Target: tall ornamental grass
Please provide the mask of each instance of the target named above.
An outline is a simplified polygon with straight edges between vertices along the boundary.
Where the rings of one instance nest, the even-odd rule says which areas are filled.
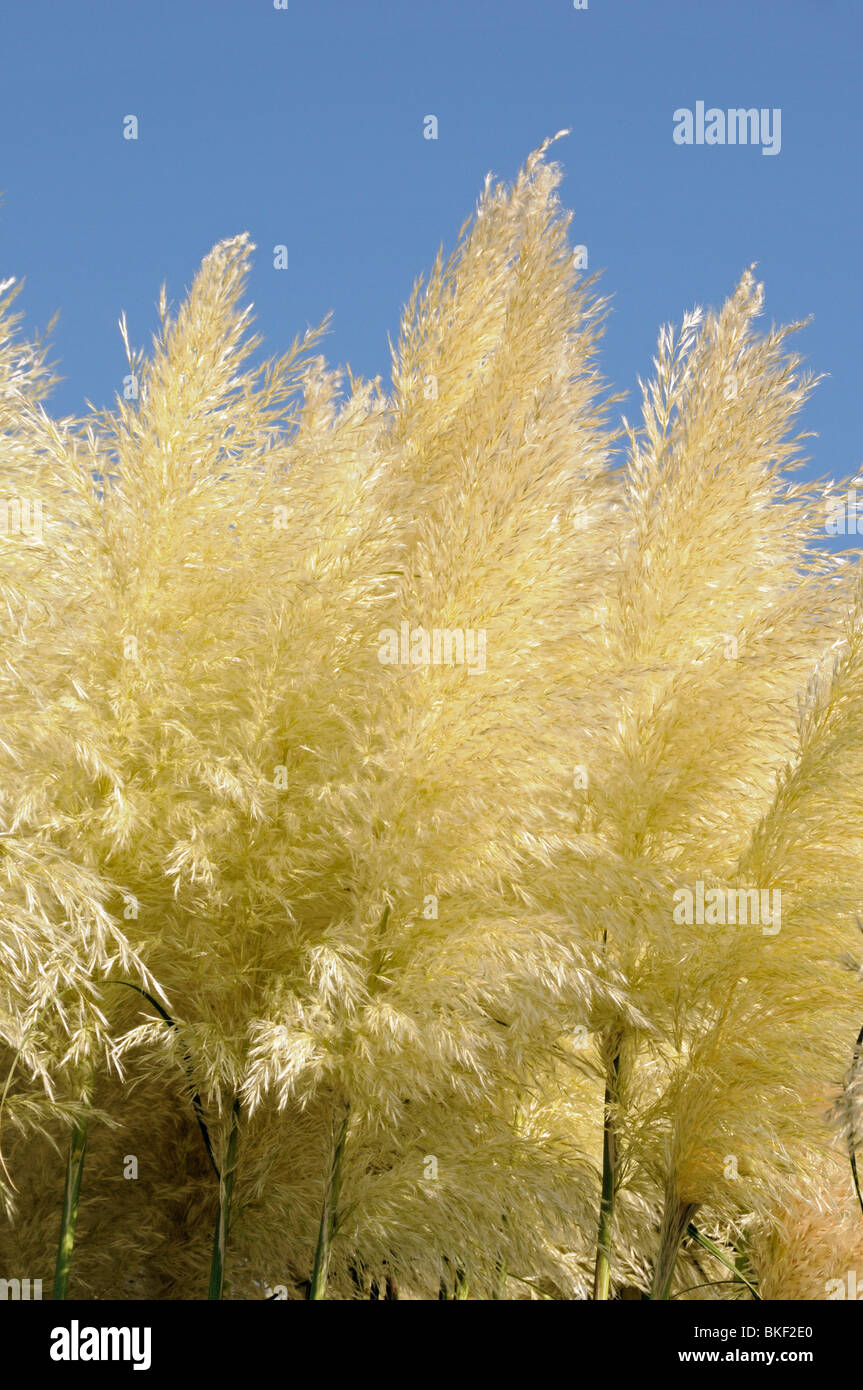
[[[121,324],[133,390],[85,419],[51,419],[43,404],[53,379],[42,342],[22,340],[11,281],[0,292],[2,733],[0,751],[0,1276],[52,1277],[55,1298],[404,1298],[819,1297],[857,1237],[849,1161],[860,1135],[858,913],[863,896],[863,604],[856,560],[820,545],[834,484],[801,481],[800,411],[812,386],[784,328],[760,329],[763,289],[748,270],[724,306],[662,329],[638,421],[620,420],[596,360],[607,303],[579,270],[546,141],[510,186],[488,179],[474,215],[414,291],[404,312],[387,386],[330,370],[318,351],[325,324],[262,364],[243,294],[254,248],[244,235],[215,246],[176,313],[162,291],[159,332],[146,355]]]

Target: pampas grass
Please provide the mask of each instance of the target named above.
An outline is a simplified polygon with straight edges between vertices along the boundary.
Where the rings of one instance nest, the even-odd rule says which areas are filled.
[[[596,359],[606,303],[575,268],[548,141],[509,186],[488,179],[475,213],[405,306],[388,387],[331,371],[317,352],[324,325],[259,367],[243,294],[254,248],[244,235],[215,246],[175,315],[162,292],[159,330],[149,356],[123,339],[140,394],[86,420],[50,420],[41,403],[51,380],[41,344],[22,344],[7,285],[0,299],[1,478],[11,495],[40,500],[44,535],[0,537],[0,580],[6,612],[0,790],[0,1062],[3,1076],[0,1260],[39,1274],[62,1228],[56,1296],[152,1298],[363,1298],[536,1298],[738,1296],[747,1283],[723,1279],[722,1252],[761,1240],[791,1201],[821,1202],[831,1103],[847,1132],[859,1132],[836,1092],[863,1009],[857,980],[842,973],[861,899],[860,599],[854,563],[819,546],[829,485],[800,483],[800,411],[813,387],[783,328],[758,331],[764,292],[749,270],[719,312],[695,310],[662,332],[638,423],[617,427]],[[674,906],[697,882],[721,894],[782,892],[780,929],[677,919]],[[73,1128],[65,1195],[57,1158]]]

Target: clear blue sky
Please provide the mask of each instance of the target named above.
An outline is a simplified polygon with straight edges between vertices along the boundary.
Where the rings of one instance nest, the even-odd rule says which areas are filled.
[[[294,0],[284,12],[264,0],[28,0],[5,5],[2,20],[0,274],[27,278],[20,306],[32,328],[61,310],[53,353],[65,378],[52,400],[58,414],[110,403],[126,368],[116,321],[125,308],[133,342],[149,345],[161,281],[176,303],[213,242],[247,229],[259,247],[250,288],[267,353],[283,351],[298,330],[335,311],[325,353],[363,376],[388,373],[388,343],[414,279],[472,210],[487,169],[509,178],[542,138],[566,126],[574,133],[554,148],[566,169],[562,200],[576,212],[573,230],[615,301],[604,353],[605,374],[626,390],[648,371],[658,326],[695,303],[719,303],[753,260],[767,284],[767,319],[816,318],[798,339],[814,371],[829,373],[807,415],[816,472],[844,476],[863,462],[858,420],[863,317],[861,152],[863,2],[854,0],[592,0],[585,12],[562,0]],[[672,140],[673,112],[701,100],[714,107],[782,108],[782,149],[774,158],[752,146],[680,147]],[[289,270],[273,270],[272,247],[289,247]],[[138,142],[122,138],[127,113],[140,119]],[[440,120],[437,142],[422,138],[427,113]]]

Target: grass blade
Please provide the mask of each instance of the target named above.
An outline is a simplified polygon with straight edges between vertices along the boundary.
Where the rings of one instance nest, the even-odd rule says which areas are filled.
[[[757,1289],[728,1258],[717,1245],[699,1231],[691,1222],[687,1228],[687,1234],[722,1263],[727,1268],[734,1274],[736,1280],[740,1280],[751,1292],[755,1300],[762,1301]]]

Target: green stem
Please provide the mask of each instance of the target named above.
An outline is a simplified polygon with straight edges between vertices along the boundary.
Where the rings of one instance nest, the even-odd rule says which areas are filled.
[[[87,1142],[88,1118],[84,1116],[75,1121],[67,1159],[62,1216],[53,1293],[54,1301],[66,1300],[78,1214],[80,1192]]]
[[[346,1104],[335,1140],[322,1208],[318,1240],[315,1255],[312,1278],[308,1296],[309,1300],[324,1300],[326,1293],[331,1249],[338,1222],[338,1208],[342,1161],[348,1125],[349,1108]]]
[[[239,1130],[240,1102],[235,1098],[233,1105],[230,1131],[226,1155],[219,1178],[219,1202],[214,1234],[210,1273],[209,1300],[222,1300],[223,1294],[226,1247],[229,1228]]]
[[[612,1058],[608,1068],[604,1104],[602,1184],[594,1283],[594,1300],[608,1300],[610,1291],[610,1257],[613,1232],[617,1177],[617,1140],[615,1111],[618,1095],[620,1067],[620,1050]]]
[[[683,1203],[670,1191],[666,1199],[660,1238],[660,1246],[656,1262],[650,1293],[650,1300],[668,1300],[672,1285],[681,1241],[697,1209],[697,1204]]]

